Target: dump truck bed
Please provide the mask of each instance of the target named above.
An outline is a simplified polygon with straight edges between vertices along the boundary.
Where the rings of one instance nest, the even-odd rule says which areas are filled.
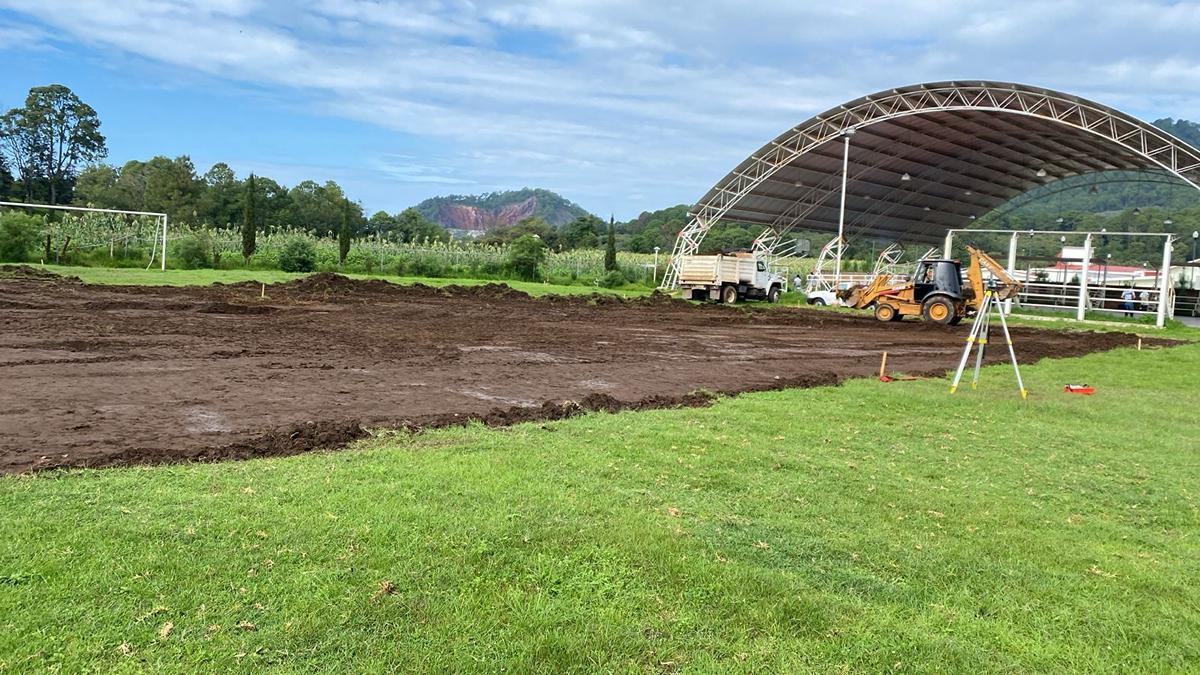
[[[752,256],[724,255],[693,255],[684,259],[681,267],[680,284],[687,285],[751,284],[755,281],[756,261]]]

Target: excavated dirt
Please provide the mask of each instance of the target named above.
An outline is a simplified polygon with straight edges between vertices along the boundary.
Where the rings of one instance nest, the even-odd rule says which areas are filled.
[[[831,384],[877,371],[880,351],[889,351],[889,370],[940,375],[955,365],[968,327],[947,328],[914,322],[882,324],[869,317],[799,309],[696,306],[659,295],[627,301],[610,296],[532,298],[499,283],[472,287],[399,286],[381,281],[356,281],[328,273],[266,287],[253,283],[180,288],[92,286],[30,268],[0,267],[0,472],[275,456],[341,446],[365,435],[364,426],[417,429],[476,421],[489,425],[559,419],[585,412],[709,405],[715,395]],[[1136,337],[1118,333],[1068,333],[1021,328],[1013,331],[1021,361],[1072,356],[1134,344]],[[989,363],[1006,356],[994,349]]]

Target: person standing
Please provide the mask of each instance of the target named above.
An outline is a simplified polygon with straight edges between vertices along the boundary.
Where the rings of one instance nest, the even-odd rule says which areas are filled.
[[[1139,295],[1140,307],[1141,311],[1149,311],[1150,307],[1150,295],[1148,290],[1142,290]]]
[[[799,274],[797,272],[792,280],[793,286],[793,291],[798,292],[802,290],[801,283],[802,285],[802,280]]]
[[[1129,317],[1135,316],[1132,314],[1134,294],[1132,288],[1126,288],[1122,294],[1122,301],[1121,306],[1124,311],[1124,316]]]

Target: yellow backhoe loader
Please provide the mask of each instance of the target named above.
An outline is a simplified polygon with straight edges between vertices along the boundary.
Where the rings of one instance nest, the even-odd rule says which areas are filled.
[[[907,316],[922,316],[925,320],[954,326],[970,313],[975,312],[983,300],[985,290],[994,290],[998,300],[1009,299],[1018,293],[1020,286],[996,261],[984,252],[971,246],[966,246],[970,259],[967,271],[967,285],[963,287],[962,266],[958,260],[927,259],[917,262],[916,272],[911,281],[897,282],[888,274],[877,275],[869,284],[856,286],[846,290],[841,296],[848,306],[858,308],[874,307],[875,317],[881,321],[895,321]],[[982,270],[986,266],[992,277],[985,281]]]

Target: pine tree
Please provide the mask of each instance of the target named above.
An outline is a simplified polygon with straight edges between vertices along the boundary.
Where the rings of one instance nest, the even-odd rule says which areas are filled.
[[[339,255],[339,264],[344,265],[350,249],[351,243],[351,207],[349,199],[344,199],[343,210],[341,222],[338,235]]]
[[[615,219],[610,215],[610,222],[607,232],[606,253],[605,251],[604,267],[605,271],[614,271],[618,269],[616,253],[615,234]]]
[[[257,225],[255,176],[251,173],[246,182],[243,210],[242,237],[242,251],[244,259],[247,263],[256,250],[256,239]]]

